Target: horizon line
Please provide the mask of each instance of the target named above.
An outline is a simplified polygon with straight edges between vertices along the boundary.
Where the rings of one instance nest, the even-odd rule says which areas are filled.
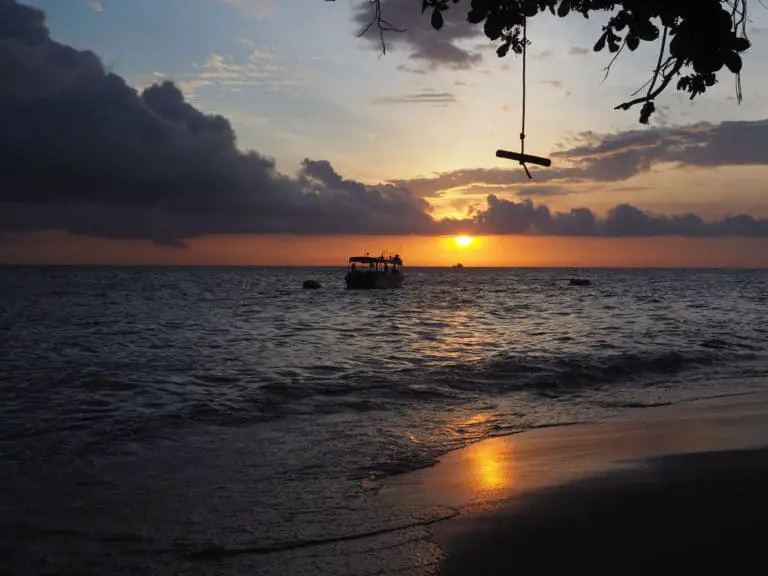
[[[77,263],[6,263],[0,262],[0,268],[152,268],[321,268],[330,268],[345,269],[347,264],[198,264],[116,263],[99,263],[95,264]],[[740,266],[736,265],[710,266],[650,265],[543,265],[539,266],[527,265],[511,265],[507,266],[493,265],[484,266],[472,265],[463,265],[463,269],[478,269],[482,270],[493,269],[537,269],[541,270],[576,269],[615,270],[761,270],[768,270],[768,266]],[[444,265],[405,265],[404,269],[453,269],[453,263]]]

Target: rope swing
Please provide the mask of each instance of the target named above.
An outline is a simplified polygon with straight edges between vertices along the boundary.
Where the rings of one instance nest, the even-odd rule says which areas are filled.
[[[520,135],[521,146],[519,154],[517,153],[500,149],[496,151],[496,157],[513,160],[517,160],[524,169],[529,179],[533,179],[526,164],[529,163],[548,167],[552,164],[550,159],[532,155],[525,155],[525,146],[526,98],[526,66],[527,44],[527,19],[523,19],[522,68],[522,123]]]

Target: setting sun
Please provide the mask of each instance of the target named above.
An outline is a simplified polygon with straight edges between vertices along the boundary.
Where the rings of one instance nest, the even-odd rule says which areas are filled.
[[[457,246],[461,248],[466,248],[470,246],[474,243],[475,239],[474,237],[463,235],[454,238],[454,241]]]

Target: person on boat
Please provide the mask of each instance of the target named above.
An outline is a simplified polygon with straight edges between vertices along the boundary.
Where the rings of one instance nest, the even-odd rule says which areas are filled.
[[[351,271],[354,272],[355,272],[357,267],[356,268],[356,263],[353,262],[351,266]]]

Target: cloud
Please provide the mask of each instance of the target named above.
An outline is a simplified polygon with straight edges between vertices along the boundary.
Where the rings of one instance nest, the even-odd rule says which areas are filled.
[[[300,74],[286,72],[279,64],[275,63],[276,57],[273,53],[254,48],[250,52],[246,61],[235,61],[232,56],[210,53],[206,62],[195,64],[198,73],[183,76],[178,84],[214,87],[235,91],[254,89],[276,92],[300,86],[306,83],[306,79]]]
[[[421,14],[420,4],[412,0],[381,0],[382,16],[395,28],[404,32],[389,31],[384,34],[387,49],[401,49],[407,51],[410,59],[418,61],[420,65],[432,70],[440,67],[454,69],[468,69],[480,63],[483,57],[479,52],[461,45],[465,41],[475,39],[482,33],[480,28],[467,22],[466,13],[460,6],[453,6],[448,10],[443,12],[444,26],[439,32],[433,29],[430,22],[430,13]],[[370,24],[374,15],[371,3],[366,0],[358,3],[354,15],[355,24],[362,30]],[[381,40],[375,23],[364,36],[375,50],[381,50]]]
[[[580,135],[580,141],[570,149],[553,153],[553,157],[578,163],[586,178],[605,181],[623,180],[649,170],[652,166],[664,163],[671,163],[682,166],[706,167],[768,164],[768,120],[723,122],[719,124],[703,123],[682,127],[662,127],[645,130],[634,130],[616,134],[602,135],[587,133]]]
[[[167,80],[138,92],[105,68],[93,53],[76,50],[51,40],[42,11],[18,4],[15,0],[0,0],[0,72],[5,80],[0,86],[0,151],[4,168],[0,173],[0,231],[61,229],[80,234],[116,238],[143,238],[173,244],[190,237],[215,233],[388,233],[429,232],[432,223],[427,202],[391,184],[372,187],[341,179],[326,162],[306,160],[297,177],[277,172],[273,160],[254,152],[240,152],[229,120],[219,115],[205,115],[187,102],[179,88]],[[230,72],[220,59],[212,58],[211,72]]]
[[[575,46],[570,48],[569,53],[571,55],[587,55],[593,52],[589,48],[579,47]]]
[[[398,65],[397,68],[400,71],[405,72],[410,74],[421,75],[427,75],[428,71],[422,68],[418,68],[410,67],[406,65]]]
[[[377,97],[373,102],[380,105],[407,104],[420,104],[437,105],[441,106],[451,104],[457,101],[455,95],[449,92],[435,92],[426,90],[421,92],[399,96]]]
[[[255,48],[250,54],[250,58],[252,61],[267,60],[274,60],[276,56],[272,53],[260,51]]]
[[[93,1],[89,1],[84,5],[94,11],[99,12],[103,12],[103,6],[99,3],[101,2]]]
[[[434,219],[427,197],[443,194],[446,190],[469,186],[491,190],[519,188],[525,177],[519,169],[474,169],[370,186],[341,176],[327,160],[305,159],[296,175],[278,173],[272,158],[238,149],[236,136],[227,117],[202,113],[186,100],[180,88],[168,80],[155,83],[139,92],[114,73],[108,72],[95,54],[60,44],[50,38],[42,11],[7,0],[0,0],[0,127],[0,234],[24,231],[59,230],[96,237],[147,240],[179,247],[186,239],[209,234],[453,234],[463,230],[481,234],[540,234],[610,236],[643,236],[671,234],[690,236],[768,236],[768,221],[741,215],[708,222],[693,214],[670,216],[652,214],[630,205],[620,205],[603,217],[586,208],[554,213],[544,204],[506,199],[498,192],[485,195],[485,204],[474,203],[464,219]],[[567,183],[598,179],[622,179],[658,161],[675,161],[699,166],[765,162],[768,121],[647,130],[611,135],[584,133],[557,156],[572,166],[537,171],[537,188],[526,188],[528,196],[548,197],[559,194]],[[205,69],[218,81],[251,68],[214,55]],[[446,92],[427,91],[394,99],[390,102],[450,103],[454,95]]]
[[[599,217],[592,211],[586,208],[576,208],[566,212],[551,212],[547,206],[534,204],[530,199],[518,202],[489,195],[487,199],[487,208],[476,215],[473,220],[474,225],[473,232],[477,234],[495,234],[624,237],[678,236],[693,237],[719,237],[723,236],[768,237],[768,220],[741,215],[708,222],[693,213],[669,216],[653,214],[627,204],[622,204],[609,211],[605,217]]]
[[[458,170],[404,180],[393,180],[392,184],[409,189],[417,196],[424,198],[435,197],[447,191],[465,189],[474,185],[502,187],[511,187],[530,182],[525,174],[515,163],[513,168],[509,169],[497,168],[478,168]],[[580,170],[571,168],[572,169],[542,169],[536,171],[536,182],[551,182],[555,181],[574,182],[582,180]]]
[[[553,165],[549,168],[535,170],[536,183],[621,182],[648,171],[654,166],[665,163],[685,167],[713,167],[747,165],[768,165],[768,119],[752,121],[725,122],[718,124],[704,123],[674,127],[668,126],[608,134],[587,132],[577,135],[565,149],[552,152]],[[464,189],[473,185],[511,186],[528,182],[526,175],[513,163],[511,168],[465,169],[405,180],[394,181],[397,185],[411,189],[417,196],[425,198],[433,197],[444,191]]]
[[[277,61],[277,55],[263,49],[259,49],[252,43],[244,39],[235,39],[238,43],[246,45],[251,49],[246,60],[236,61],[232,56],[215,53],[210,53],[204,62],[192,64],[196,73],[177,76],[173,82],[182,89],[187,101],[196,101],[199,88],[215,89],[236,92],[250,90],[273,92],[286,91],[306,84],[307,80],[302,74],[286,71]],[[150,76],[138,76],[132,77],[133,84],[144,87],[163,80],[174,80],[166,74],[155,72]]]

